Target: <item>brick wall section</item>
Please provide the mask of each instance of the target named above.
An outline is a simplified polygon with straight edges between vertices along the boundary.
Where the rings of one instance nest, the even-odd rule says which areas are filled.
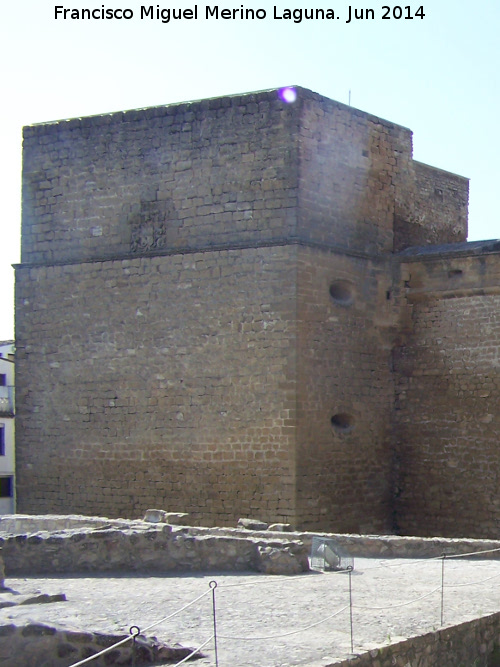
[[[160,250],[194,248],[235,243],[261,243],[293,235],[295,231],[298,150],[296,138],[300,106],[282,104],[274,92],[232,97],[57,122],[26,127],[24,133],[22,262],[27,263],[48,263],[91,259]]]
[[[265,519],[293,520],[294,401],[290,397],[295,365],[294,247],[180,255],[18,270],[17,298],[20,312],[17,331],[18,369],[18,505],[21,512],[53,512],[56,507],[66,511],[131,516],[156,506],[233,524],[240,516],[257,513]]]
[[[500,502],[498,498],[498,436],[500,421],[498,413],[500,317],[499,265],[497,253],[478,256],[454,256],[450,254],[404,265],[408,309],[407,332],[400,346],[395,348],[397,449],[399,460],[400,477],[397,489],[397,525],[404,534],[485,537],[497,537],[500,526]]]
[[[334,525],[341,531],[386,533],[392,531],[391,502],[391,471],[390,426],[393,401],[393,392],[390,364],[390,324],[395,322],[394,302],[390,298],[390,273],[386,264],[309,249],[300,249],[298,268],[298,369],[297,412],[298,420],[297,443],[297,488],[300,525],[307,529],[321,530]],[[330,286],[340,280],[352,287],[352,302],[345,304],[334,300],[330,293]],[[332,424],[332,416],[345,415],[352,420],[352,425]]]

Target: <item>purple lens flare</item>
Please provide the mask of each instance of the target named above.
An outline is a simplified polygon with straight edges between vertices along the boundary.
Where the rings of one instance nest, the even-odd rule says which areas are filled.
[[[289,104],[295,102],[297,98],[297,90],[293,87],[285,87],[278,90],[278,95],[280,99],[284,102]]]

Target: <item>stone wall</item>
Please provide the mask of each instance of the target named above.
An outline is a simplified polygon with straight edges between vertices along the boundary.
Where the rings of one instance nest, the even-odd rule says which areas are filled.
[[[260,536],[238,532],[231,534],[223,534],[195,528],[177,527],[167,524],[153,524],[140,521],[119,523],[111,521],[99,527],[77,528],[10,535],[4,534],[0,541],[7,576],[42,574],[63,574],[89,572],[136,572],[247,571],[251,570],[271,574],[295,574],[309,570],[308,558],[309,547],[299,540],[275,535]]]
[[[405,287],[406,329],[400,345],[394,349],[394,367],[397,375],[395,416],[399,478],[397,482],[397,528],[405,534],[486,537],[498,538],[500,527],[500,502],[498,498],[498,433],[500,424],[497,406],[500,387],[499,357],[500,331],[500,292],[498,285],[500,270],[497,251],[490,245],[473,244],[467,253],[437,252],[417,261],[407,261],[403,266]]]
[[[18,270],[17,299],[25,304],[17,325],[18,373],[18,510],[32,513],[61,511],[114,516],[137,516],[153,506],[189,512],[208,521],[234,524],[239,517],[252,515],[258,507],[263,520],[294,520],[294,432],[290,425],[290,410],[295,407],[293,388],[296,337],[294,268],[296,246],[165,256],[25,269]],[[50,448],[37,446],[50,441]]]
[[[391,354],[407,304],[398,294],[401,274],[391,270],[392,251],[415,243],[461,241],[466,235],[467,180],[412,161],[412,132],[404,128],[299,88],[296,104],[284,104],[274,91],[56,122],[24,129],[22,263],[16,269],[17,497],[20,512],[79,512],[113,516],[137,516],[151,506],[189,512],[197,522],[231,525],[241,516],[259,515],[263,520],[317,529],[388,532],[394,527],[394,377]]]
[[[390,296],[391,285],[388,268],[384,263],[302,248],[299,254],[297,314],[298,327],[297,450],[297,498],[300,527],[305,530],[327,530],[333,526],[336,532],[370,532],[387,533],[392,531],[391,502],[391,420],[393,397],[390,363],[391,326],[396,320],[394,303]]]
[[[91,661],[92,667],[103,667],[111,665],[137,665],[158,664],[159,660],[175,663],[190,655],[194,650],[176,645],[168,645],[153,638],[149,639],[139,636],[114,648],[110,648],[131,635],[115,635],[85,631],[70,630],[38,623],[28,623],[20,626],[13,624],[0,626],[0,659],[4,667],[15,667],[32,665],[56,667],[64,667],[86,659],[109,648],[102,656]],[[200,657],[199,653],[194,657]]]
[[[500,612],[488,616],[413,638],[362,654],[358,656],[328,665],[327,667],[391,667],[398,665],[409,667],[457,667],[497,667],[500,663],[499,637],[500,625]]]
[[[411,132],[407,129],[319,96],[305,99],[300,129],[301,149],[300,156],[299,225],[302,237],[357,252],[391,251],[393,247],[393,228],[396,209],[397,191],[411,166],[412,161]]]
[[[313,538],[321,537],[334,541],[346,556],[357,558],[439,558],[444,554],[451,556],[477,554],[480,559],[500,559],[500,541],[475,539],[402,537],[391,535],[375,536],[365,535],[275,531],[271,526],[267,529],[251,529],[223,527],[199,527],[176,525],[164,522],[154,523],[138,520],[110,519],[105,517],[63,516],[16,516],[0,522],[1,572],[3,578],[4,560],[7,576],[27,575],[31,573],[48,574],[89,572],[230,571],[255,570],[266,573],[291,574],[308,570],[307,558],[311,553]],[[261,522],[251,522],[254,526],[265,525]]]
[[[74,515],[33,515],[11,514],[11,515],[0,515],[0,533],[15,534],[22,534],[43,531],[51,532],[69,529],[92,527],[97,528],[110,523],[109,518],[105,517]]]
[[[408,129],[299,88],[296,104],[284,104],[274,90],[270,91],[35,125],[24,128],[22,262],[28,264],[66,263],[149,252],[175,252],[240,244],[250,245],[297,239],[364,252],[392,251],[394,231],[399,235],[397,249],[416,244],[414,232],[404,241],[405,225],[420,224],[422,243],[466,240],[468,180],[412,161],[412,133]]]
[[[300,108],[280,103],[276,94],[262,93],[131,111],[25,127],[24,135],[22,263],[55,263],[100,259],[107,257],[222,246],[235,243],[260,244],[293,235],[296,224],[298,146],[296,136]]]
[[[412,246],[427,246],[432,244],[459,243],[466,241],[468,225],[468,203],[469,193],[468,180],[462,177],[413,160],[408,167],[414,177],[406,185],[395,220],[394,237],[394,250],[399,251]]]

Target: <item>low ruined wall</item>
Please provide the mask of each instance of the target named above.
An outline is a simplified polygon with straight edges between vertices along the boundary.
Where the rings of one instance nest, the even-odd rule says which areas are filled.
[[[492,540],[449,538],[436,537],[430,538],[412,537],[389,535],[369,535],[301,532],[289,532],[286,537],[303,542],[309,554],[313,537],[323,537],[334,540],[339,547],[349,556],[369,558],[435,558],[444,555],[466,555],[479,553],[481,559],[500,559],[500,540]],[[197,528],[198,533],[223,535],[230,536],[241,535],[241,530],[229,528]],[[278,537],[279,533],[267,531],[252,531],[254,538],[269,539],[270,535]]]
[[[128,571],[133,572],[202,571],[240,571],[251,570],[274,574],[295,574],[308,569],[308,550],[299,540],[255,538],[251,535],[230,536],[199,533],[195,528],[177,527],[166,524],[154,524],[138,521],[119,526],[110,523],[96,528],[71,529],[54,532],[42,531],[32,534],[6,535],[0,540],[7,576],[31,574]]]
[[[379,536],[371,535],[324,535],[336,540],[345,552],[352,556],[382,558],[435,558],[444,555],[465,555],[482,552],[479,557],[496,559],[500,558],[500,540],[465,539],[443,538],[439,537],[425,538],[386,535]],[[296,533],[293,538],[302,540],[309,547],[314,534]]]
[[[66,630],[42,624],[29,623],[25,625],[17,626],[13,624],[0,626],[0,661],[3,667],[14,667],[34,665],[56,667],[64,667],[94,655],[130,636],[125,634],[120,635]],[[131,640],[118,647],[114,648],[92,662],[92,667],[102,667],[112,665],[143,665],[166,661],[178,662],[191,653],[192,649],[176,645],[170,646],[159,642],[154,638],[148,639],[140,636],[135,639],[135,643]]]
[[[67,529],[90,527],[99,527],[110,523],[109,519],[105,517],[97,517],[78,515],[34,515],[13,514],[0,516],[0,533],[18,534],[42,531],[57,531]],[[119,525],[120,520],[114,520],[112,524]]]
[[[34,574],[125,571],[134,572],[201,571],[240,571],[251,570],[274,574],[293,574],[307,570],[312,538],[319,535],[334,540],[345,555],[356,557],[393,558],[433,558],[448,555],[471,554],[480,552],[480,558],[500,558],[500,541],[490,540],[377,536],[283,532],[268,530],[250,530],[242,528],[209,528],[173,525],[177,520],[188,519],[187,515],[168,515],[169,523],[81,516],[30,516],[14,515],[0,520],[0,543],[7,576]],[[259,521],[248,524],[258,526]]]
[[[356,657],[330,664],[324,667],[393,667],[399,665],[409,667],[485,667],[497,667],[500,663],[500,612],[488,616],[413,638],[385,647],[367,652]]]

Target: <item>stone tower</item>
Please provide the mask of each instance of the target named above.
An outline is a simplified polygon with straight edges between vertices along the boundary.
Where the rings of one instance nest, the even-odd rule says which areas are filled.
[[[458,252],[466,255],[468,180],[412,160],[412,133],[407,129],[297,87],[295,103],[285,104],[275,90],[25,127],[22,256],[16,272],[18,442],[17,447],[18,510],[24,512],[68,512],[136,516],[149,506],[190,513],[202,523],[232,524],[240,515],[287,522],[306,529],[426,533],[428,526],[444,535],[462,530],[448,516],[432,523],[434,496],[426,497],[423,451],[409,424],[418,422],[418,406],[443,387],[419,380],[422,337],[432,349],[426,358],[426,367],[446,370],[435,363],[436,344],[415,315],[415,303],[429,307],[425,286],[432,281],[432,301],[459,295],[461,273],[448,274]],[[478,262],[469,278],[475,289],[484,289]]]

